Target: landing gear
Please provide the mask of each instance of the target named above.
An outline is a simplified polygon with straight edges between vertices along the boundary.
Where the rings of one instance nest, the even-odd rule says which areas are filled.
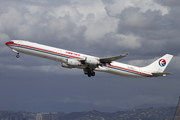
[[[19,58],[20,57],[19,52],[14,49],[11,50],[16,53],[17,53],[16,58]]]
[[[95,72],[93,71],[88,71],[88,75],[87,73],[88,77],[95,76]]]
[[[92,76],[91,73],[88,73],[88,77],[91,77]]]
[[[95,72],[91,69],[84,69],[84,74],[88,75],[88,77],[95,76]]]
[[[95,76],[95,72],[91,72],[93,73],[90,75]]]
[[[19,58],[20,57],[19,53],[17,53],[16,58]]]

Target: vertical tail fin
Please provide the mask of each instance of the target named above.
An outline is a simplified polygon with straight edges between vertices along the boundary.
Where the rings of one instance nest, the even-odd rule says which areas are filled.
[[[149,65],[143,68],[150,70],[153,70],[154,72],[161,73],[164,71],[171,60],[173,56],[174,55],[167,54],[163,56]]]

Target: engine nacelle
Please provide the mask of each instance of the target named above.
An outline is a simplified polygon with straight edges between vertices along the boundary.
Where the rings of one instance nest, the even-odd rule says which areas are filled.
[[[95,59],[96,58],[91,58],[87,57],[85,60],[85,63],[93,66],[96,66],[100,64],[99,60]]]
[[[68,69],[74,68],[70,66],[65,63],[61,63],[61,66],[65,68],[70,68]]]
[[[80,62],[78,60],[74,59],[64,59],[62,62],[61,66],[67,68],[72,68],[76,67],[80,65]]]
[[[80,62],[78,60],[74,59],[67,59],[67,60],[66,64],[70,66],[75,66],[73,67],[78,66],[80,65]]]

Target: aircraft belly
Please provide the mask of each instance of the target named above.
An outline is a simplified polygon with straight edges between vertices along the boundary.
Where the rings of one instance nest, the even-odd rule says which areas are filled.
[[[113,74],[126,77],[138,77],[136,78],[147,77],[142,75],[137,71],[138,72],[133,72],[130,70],[123,68],[125,69],[121,68],[122,69],[112,68],[108,67],[108,71],[106,72]]]
[[[104,72],[108,72],[108,69],[104,67],[98,66],[100,67],[95,68],[95,71]]]

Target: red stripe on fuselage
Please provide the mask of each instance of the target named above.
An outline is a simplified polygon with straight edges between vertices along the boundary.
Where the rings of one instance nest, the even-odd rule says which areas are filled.
[[[43,49],[30,46],[20,44],[9,42],[7,42],[6,45],[9,46],[7,45],[21,46],[27,48],[35,49],[36,50],[46,52],[55,54],[64,56],[77,59],[82,59],[82,58],[69,55],[61,53],[59,53],[47,50]]]
[[[112,67],[120,69],[127,71],[132,72],[139,74],[140,74],[153,77],[153,75],[140,72],[129,69],[128,69],[121,67],[112,65],[106,64],[106,66]]]
[[[69,55],[55,52],[43,49],[29,46],[15,43],[11,42],[7,42],[5,43],[7,46],[12,45],[17,46],[21,46],[27,48],[29,48],[41,51],[51,53],[58,55],[61,55],[67,57],[78,59],[82,59],[82,58]],[[117,66],[106,64],[106,66],[112,67],[127,71],[136,73],[140,75],[144,75],[148,76],[153,77],[153,75],[140,72],[129,69],[124,68]]]

